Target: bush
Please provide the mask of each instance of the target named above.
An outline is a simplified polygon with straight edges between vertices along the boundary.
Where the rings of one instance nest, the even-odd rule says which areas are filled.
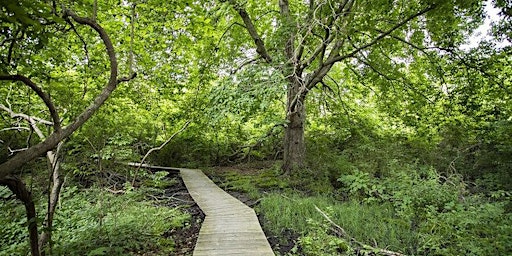
[[[396,161],[389,167],[395,170],[389,176],[381,179],[374,178],[367,174],[356,171],[352,174],[343,176],[339,179],[344,185],[344,190],[354,199],[376,204],[391,204],[396,217],[408,223],[408,232],[413,232],[417,238],[413,243],[407,246],[409,249],[408,253],[420,255],[502,255],[512,252],[512,247],[506,242],[512,240],[512,213],[506,212],[507,200],[498,200],[484,197],[480,195],[470,194],[464,181],[457,175],[446,177],[440,175],[432,168],[414,165],[400,165]]]

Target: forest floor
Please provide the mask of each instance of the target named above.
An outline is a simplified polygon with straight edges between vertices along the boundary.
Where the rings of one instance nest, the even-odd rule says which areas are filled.
[[[189,213],[191,217],[190,222],[184,227],[177,229],[171,229],[164,233],[164,237],[171,237],[175,243],[175,250],[172,254],[179,256],[192,255],[199,233],[203,221],[205,216],[197,204],[193,200],[188,191],[183,181],[180,177],[178,173],[169,172],[167,176],[168,179],[172,179],[176,181],[176,183],[164,189],[163,196],[165,196],[172,199],[165,205],[169,207],[180,208]]]

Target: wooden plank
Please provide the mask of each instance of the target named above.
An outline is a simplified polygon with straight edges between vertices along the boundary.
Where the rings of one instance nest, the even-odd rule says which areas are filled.
[[[176,172],[176,173],[180,171],[179,168],[167,167],[150,165],[146,164],[142,164],[140,167],[143,168],[157,170],[164,170],[169,171]],[[140,164],[141,163],[137,163],[130,162],[126,163],[122,163],[128,166],[135,167],[139,167]]]
[[[243,255],[268,256],[274,254],[262,230],[254,210],[244,204],[221,189],[217,186],[200,170],[186,169],[179,169],[183,180],[192,197],[200,207],[206,216],[201,228],[197,242],[193,254],[194,256],[213,255]]]

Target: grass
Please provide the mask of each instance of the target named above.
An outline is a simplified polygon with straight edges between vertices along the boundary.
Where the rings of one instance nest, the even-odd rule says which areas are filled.
[[[500,198],[489,198],[484,195],[471,194],[465,189],[466,185],[458,176],[450,177],[443,177],[430,167],[426,166],[394,164],[392,173],[388,176],[380,178],[359,171],[344,175],[340,187],[335,188],[330,184],[322,184],[329,181],[319,175],[315,176],[307,172],[301,176],[281,177],[275,169],[261,170],[256,173],[244,174],[233,172],[225,173],[219,181],[225,189],[244,192],[260,202],[255,210],[264,217],[262,224],[282,245],[290,245],[289,238],[296,239],[297,246],[284,255],[357,255],[368,249],[350,241],[350,237],[370,246],[413,255],[508,255],[512,250],[508,242],[512,236],[512,214],[507,209],[509,194],[502,192]],[[332,225],[316,210],[315,206],[327,213],[331,220],[344,229],[349,237],[339,237],[331,231]]]
[[[325,196],[312,196],[308,197],[298,193],[285,195],[279,194],[271,194],[263,198],[261,201],[259,210],[264,213],[265,225],[274,235],[278,236],[286,230],[291,229],[303,235],[307,235],[315,224],[325,222],[324,218],[315,208],[315,206],[330,215],[331,219],[340,226],[343,227],[348,234],[359,241],[369,244],[373,244],[378,240],[378,246],[382,248],[388,248],[396,250],[403,250],[405,244],[414,244],[414,240],[415,234],[410,231],[409,224],[394,216],[393,210],[390,205],[362,204],[353,201],[347,202],[340,202]]]

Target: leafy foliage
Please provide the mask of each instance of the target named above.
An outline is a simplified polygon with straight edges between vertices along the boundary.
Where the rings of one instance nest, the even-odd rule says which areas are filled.
[[[85,255],[123,255],[132,254],[136,255],[142,252],[151,252],[155,255],[167,255],[172,252],[173,242],[170,238],[163,237],[164,232],[170,229],[181,227],[188,221],[189,216],[179,210],[175,209],[152,205],[141,192],[131,191],[122,195],[114,195],[99,188],[82,191],[76,187],[67,187],[62,194],[62,205],[55,216],[55,229],[53,233],[53,254],[58,255],[78,254]],[[3,238],[1,255],[26,254],[28,250],[28,245],[23,225],[22,208],[15,202],[7,201],[10,203],[2,205],[2,212],[10,213],[2,221],[4,228],[1,234]]]

